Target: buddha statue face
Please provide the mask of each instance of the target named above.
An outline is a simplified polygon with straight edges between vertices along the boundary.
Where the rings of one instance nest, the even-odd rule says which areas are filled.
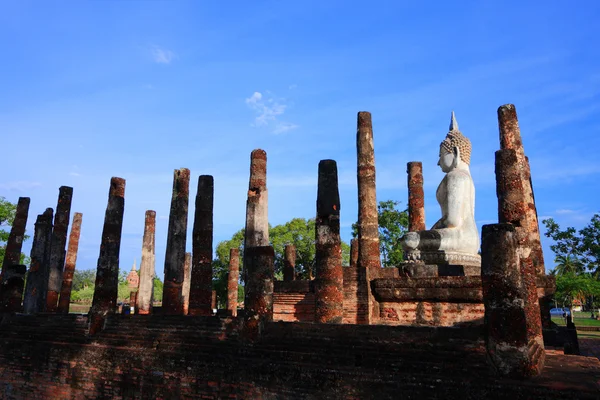
[[[439,159],[437,165],[441,168],[444,173],[448,173],[457,166],[459,159],[460,161],[459,149],[456,147],[453,148],[454,152],[449,152],[444,146],[440,146]]]

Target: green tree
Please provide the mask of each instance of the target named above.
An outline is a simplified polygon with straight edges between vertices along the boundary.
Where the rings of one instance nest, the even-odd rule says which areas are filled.
[[[584,269],[582,261],[573,255],[569,254],[570,255],[560,255],[556,256],[555,261],[555,269],[551,271],[555,274],[560,275],[570,273],[582,273]]]
[[[390,200],[385,201],[380,201],[378,205],[378,217],[379,231],[380,251],[383,267],[396,267],[403,262],[403,251],[400,242],[401,237],[408,231],[408,210],[399,211],[396,208],[401,202]],[[352,224],[352,235],[354,239],[358,236],[358,223]]]
[[[7,201],[4,197],[0,197],[0,267],[4,260],[5,251],[6,243],[10,234],[10,228],[13,223],[15,218],[17,205]],[[29,257],[26,257],[25,254],[21,254],[21,263],[29,265]],[[30,236],[25,235],[24,239],[27,240]]]
[[[73,276],[72,287],[72,291],[78,291],[88,287],[90,287],[93,289],[95,284],[96,270],[92,269],[83,270],[79,270],[75,269]]]
[[[600,293],[600,282],[589,274],[577,274],[573,272],[567,272],[565,273],[556,275],[556,288],[555,299],[558,305],[562,305],[561,303],[571,308],[575,299],[580,300],[583,304],[586,298],[593,296],[598,296]]]
[[[588,225],[582,229],[578,231],[574,227],[569,227],[564,230],[551,218],[542,221],[548,231],[544,234],[555,242],[550,247],[556,256],[557,263],[563,264],[565,272],[573,270],[577,273],[582,273],[586,271],[592,272],[597,277],[600,272],[600,214],[595,214]]]
[[[154,303],[160,303],[162,302],[163,292],[163,283],[156,275],[153,279],[153,295]]]

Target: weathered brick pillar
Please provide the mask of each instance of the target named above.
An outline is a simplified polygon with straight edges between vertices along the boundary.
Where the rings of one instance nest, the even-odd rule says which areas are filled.
[[[238,292],[239,268],[239,249],[237,248],[230,249],[229,268],[228,278],[227,295],[227,314],[234,317],[237,316]]]
[[[188,252],[186,254],[184,268],[184,279],[182,293],[183,291],[183,314],[188,316],[189,308],[190,297],[191,279],[191,274],[192,254]]]
[[[348,265],[352,268],[357,268],[358,260],[358,239],[354,238],[355,239],[351,239],[350,246],[350,265]]]
[[[155,234],[156,212],[148,209],[145,213],[145,220],[140,271],[140,277],[137,300],[137,313],[143,315],[152,313],[153,303],[153,282],[155,274]]]
[[[335,160],[321,160],[319,164],[319,170],[317,204],[317,214],[315,224],[316,237],[315,241],[316,249],[315,261],[316,269],[315,294],[315,321],[321,323],[342,323],[343,315],[343,276],[340,231],[340,203],[338,187],[337,166]]]
[[[15,216],[6,245],[4,258],[2,266],[2,270],[0,273],[0,283],[2,280],[3,273],[5,268],[10,265],[19,265],[21,256],[22,244],[24,239],[29,207],[30,203],[30,198],[26,197],[19,197],[17,204]]]
[[[520,225],[520,221],[524,221],[524,216],[529,210],[527,201],[526,190],[527,182],[520,179],[522,166],[514,149],[504,149],[496,152],[496,173],[497,193],[499,208],[499,223],[512,223],[515,227],[515,238],[519,255],[521,278],[528,287],[527,291],[526,306],[532,309],[537,309],[538,318],[527,319],[528,329],[531,332],[541,331],[541,315],[537,290],[537,282],[536,277],[538,273],[533,263],[534,257],[530,240],[529,229],[525,226]]]
[[[0,313],[15,313],[23,311],[21,301],[23,297],[24,281],[26,270],[26,265],[11,264],[6,266],[2,282],[0,286]]]
[[[292,281],[296,279],[295,267],[296,261],[296,247],[291,244],[286,244],[284,250],[284,256],[283,279],[285,281]]]
[[[375,275],[381,266],[380,257],[378,223],[378,212],[376,196],[376,182],[373,134],[370,112],[359,112],[357,126],[357,169],[358,191],[358,277],[357,292],[357,324],[370,324],[379,313],[377,309],[377,303],[372,300],[370,288],[371,275]]]
[[[32,247],[30,255],[30,267],[27,279],[23,304],[24,313],[33,314],[40,312],[44,312],[46,308],[46,298],[48,283],[50,247],[52,231],[53,212],[53,208],[47,208],[43,214],[37,216],[34,231],[34,235]]]
[[[214,186],[214,180],[212,176],[208,175],[201,175],[198,180],[198,187],[195,205],[195,214],[193,230],[193,247],[192,270],[189,315],[195,315],[208,316],[212,315],[212,258],[213,224]]]
[[[76,212],[74,215],[69,239],[62,284],[59,302],[57,312],[64,314],[68,314],[69,310],[72,287],[72,282],[76,264],[82,218],[82,214]]]
[[[90,323],[89,334],[93,335],[102,330],[107,317],[115,312],[118,292],[119,259],[124,209],[125,179],[114,176],[111,180],[107,206],[104,223],[97,269],[94,295],[90,313]]]
[[[373,135],[371,116],[369,112],[358,112],[357,143],[357,168],[358,190],[358,202],[359,208],[358,213],[359,267],[373,269],[379,269],[381,266],[380,257],[378,223],[378,209],[376,197],[376,180]]]
[[[211,293],[211,309],[215,309],[216,310],[218,309],[217,294],[216,290],[212,290]]]
[[[489,360],[496,372],[501,375],[517,378],[524,378],[539,375],[544,367],[545,354],[540,319],[539,308],[536,301],[530,301],[533,295],[537,299],[536,288],[534,283],[536,274],[533,268],[524,271],[520,260],[517,233],[514,225],[507,223],[484,225],[482,235],[482,274],[483,296],[485,312],[486,346]]]
[[[262,246],[246,248],[244,261],[246,273],[246,278],[244,308],[244,337],[252,341],[258,339],[262,329],[262,323],[272,321],[273,317],[273,291],[274,269],[274,251],[272,246]]]
[[[253,247],[265,246],[269,246],[268,209],[268,197],[266,169],[267,169],[267,156],[265,151],[261,149],[254,149],[251,154],[249,186],[246,209],[246,217],[244,247],[244,259],[246,258],[245,249]],[[243,272],[244,277],[246,272]]]
[[[67,235],[73,190],[71,187],[61,186],[59,190],[58,202],[54,219],[54,227],[52,233],[50,258],[48,290],[47,295],[47,312],[56,312],[58,303],[59,296],[62,285],[62,277],[65,260],[66,251]]]
[[[409,224],[408,231],[413,232],[424,230],[426,230],[424,200],[423,179],[422,162],[407,162],[408,184],[408,202]]]
[[[174,170],[174,180],[168,228],[164,271],[165,275],[164,281],[162,305],[162,312],[166,315],[183,315],[183,302],[182,291],[184,276],[184,269],[186,246],[190,171],[186,167],[178,170]]]
[[[525,155],[518,122],[515,105],[507,104],[498,108],[498,116],[500,136],[500,146],[501,150],[514,150],[518,167],[520,184],[523,188],[523,201],[525,204],[525,209],[520,213],[518,222],[522,227],[526,228],[526,235],[531,247],[531,257],[534,267],[539,275],[545,275],[545,267],[540,238],[539,224],[537,214],[532,184],[530,167],[528,159]],[[499,215],[500,222],[514,222],[512,221],[503,221],[504,215]]]

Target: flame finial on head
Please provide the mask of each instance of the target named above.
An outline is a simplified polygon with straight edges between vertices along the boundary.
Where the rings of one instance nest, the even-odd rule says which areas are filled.
[[[457,122],[454,111],[452,111],[451,114],[451,120],[449,128],[449,131],[459,131],[458,123]]]
[[[458,147],[460,150],[460,158],[468,165],[470,164],[471,150],[472,150],[470,140],[463,135],[459,130],[455,115],[452,110],[451,117],[451,122],[449,127],[449,131],[445,139],[441,144],[441,148],[445,151],[449,153],[453,151],[453,147]]]

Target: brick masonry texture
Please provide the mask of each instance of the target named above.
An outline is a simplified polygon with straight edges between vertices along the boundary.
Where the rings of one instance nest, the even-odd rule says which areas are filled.
[[[599,359],[553,354],[548,356],[546,374],[528,381],[496,377],[487,366],[481,328],[400,327],[267,322],[259,340],[249,345],[240,340],[241,320],[236,318],[167,316],[110,316],[104,331],[92,338],[85,337],[86,317],[73,315],[42,315],[34,317],[14,317],[10,324],[0,325],[0,394],[9,399],[88,398],[126,398],[130,399],[167,398],[231,398],[235,399],[306,398],[398,398],[399,394],[406,398],[475,399],[494,398],[597,399],[600,364]]]

